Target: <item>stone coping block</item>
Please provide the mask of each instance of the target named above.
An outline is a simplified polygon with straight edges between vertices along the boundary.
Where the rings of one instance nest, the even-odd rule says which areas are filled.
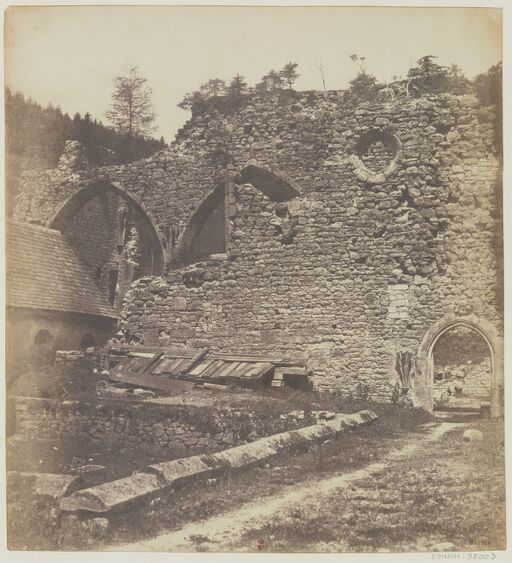
[[[225,466],[211,456],[203,456],[199,455],[195,456],[161,463],[148,466],[145,471],[149,473],[153,473],[160,477],[167,485],[175,485],[182,484],[193,478],[210,476]]]
[[[324,441],[336,436],[348,429],[374,421],[377,417],[376,413],[367,410],[352,414],[338,414],[334,419],[297,430],[289,431],[258,439],[253,442],[234,447],[215,454],[201,455],[150,465],[141,472],[122,479],[77,491],[68,497],[61,500],[60,507],[63,511],[85,511],[99,513],[122,509],[144,500],[158,491],[163,491],[196,479],[208,477],[225,469],[237,469],[255,464],[285,451]]]
[[[56,474],[45,473],[9,471],[7,474],[8,487],[13,490],[31,490],[36,496],[43,497],[47,497],[58,500],[68,495],[77,489],[82,485],[80,477],[76,475]]]
[[[98,485],[85,489],[77,491],[70,496],[62,499],[60,503],[61,510],[68,511],[74,511],[83,510],[98,513],[102,513],[107,512],[113,509],[119,509],[126,508],[146,498],[150,495],[166,487],[167,484],[156,475],[144,472],[135,473],[127,477]]]

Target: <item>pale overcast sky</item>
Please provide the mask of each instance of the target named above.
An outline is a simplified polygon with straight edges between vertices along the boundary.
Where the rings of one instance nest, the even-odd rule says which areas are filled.
[[[14,91],[19,90],[44,106],[51,102],[70,114],[90,112],[94,117],[105,122],[104,114],[110,102],[113,77],[131,64],[138,67],[141,75],[147,78],[154,92],[153,99],[158,118],[158,134],[171,141],[177,130],[189,118],[189,113],[176,107],[186,92],[196,89],[209,78],[220,78],[228,81],[237,73],[243,74],[250,85],[254,85],[270,68],[281,69],[289,60],[298,63],[300,76],[295,85],[296,90],[321,89],[321,81],[314,62],[323,64],[328,89],[344,89],[358,71],[350,57],[351,53],[366,57],[368,71],[382,81],[405,73],[423,55],[437,55],[441,64],[457,63],[470,78],[501,60],[501,11],[496,9],[456,8],[239,7],[92,6],[88,7],[52,7],[11,7],[6,14],[6,84]]]

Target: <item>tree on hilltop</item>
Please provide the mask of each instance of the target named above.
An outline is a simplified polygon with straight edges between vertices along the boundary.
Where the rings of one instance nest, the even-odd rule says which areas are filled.
[[[281,89],[283,80],[279,72],[272,69],[262,77],[260,82],[255,87],[256,91],[261,92],[272,92]]]
[[[245,77],[238,74],[233,77],[227,89],[227,93],[229,97],[236,98],[240,98],[247,90],[247,84],[245,81]]]
[[[294,83],[300,75],[299,75],[296,70],[299,64],[295,63],[289,62],[282,69],[279,74],[283,82],[287,84],[291,91]]]
[[[211,79],[204,83],[201,87],[201,92],[205,98],[212,97],[220,96],[224,94],[226,90],[226,85],[224,81],[219,79]]]

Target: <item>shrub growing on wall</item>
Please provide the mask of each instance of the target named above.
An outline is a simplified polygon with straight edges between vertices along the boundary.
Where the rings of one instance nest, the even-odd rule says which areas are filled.
[[[408,94],[412,96],[419,96],[430,93],[434,94],[446,92],[458,95],[466,93],[470,91],[470,83],[463,75],[461,71],[457,65],[452,65],[448,67],[440,65],[434,62],[435,56],[431,55],[427,55],[419,59],[414,67],[408,70],[407,81]]]

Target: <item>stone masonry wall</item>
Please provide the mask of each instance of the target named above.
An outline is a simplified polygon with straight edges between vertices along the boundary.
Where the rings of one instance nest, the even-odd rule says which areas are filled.
[[[128,338],[146,343],[204,345],[223,351],[280,352],[305,357],[317,387],[350,391],[360,382],[368,384],[371,398],[388,400],[396,380],[395,354],[399,349],[415,352],[425,332],[441,318],[474,316],[492,322],[500,335],[503,331],[500,268],[500,163],[493,147],[494,108],[481,108],[474,97],[441,95],[354,106],[345,103],[341,93],[302,92],[250,97],[235,111],[212,109],[210,114],[197,115],[187,124],[169,150],[134,164],[79,172],[76,176],[26,175],[16,212],[21,216],[50,216],[55,203],[100,176],[119,183],[143,205],[162,234],[169,225],[181,232],[195,208],[222,179],[227,166],[235,179],[226,253],[185,268],[170,271],[163,277],[138,279],[126,296],[120,324]],[[236,173],[249,163],[274,172],[298,186],[301,194],[285,204],[273,201],[251,184],[236,184]],[[50,192],[41,208],[32,205]],[[26,195],[28,186],[36,194],[33,200]]]
[[[217,451],[265,436],[300,427],[301,421],[289,417],[283,418],[276,414],[258,413],[247,410],[224,409],[178,405],[164,405],[116,401],[97,402],[61,401],[47,399],[16,397],[15,401],[16,423],[16,433],[34,438],[45,439],[60,437],[68,439],[75,437],[111,443],[112,447],[126,442],[166,451],[169,456],[184,457],[195,454]]]

